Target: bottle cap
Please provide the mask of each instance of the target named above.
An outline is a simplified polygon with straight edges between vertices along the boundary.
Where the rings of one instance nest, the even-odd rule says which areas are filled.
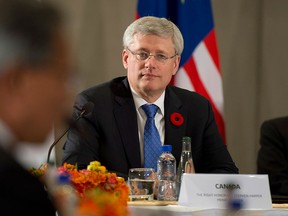
[[[191,137],[187,136],[186,136],[182,138],[182,141],[185,142],[191,142]]]
[[[162,152],[172,152],[172,145],[162,145],[161,148]]]
[[[62,172],[64,173],[60,173],[58,176],[58,182],[62,184],[69,184],[70,182],[70,174],[67,172]]]
[[[229,207],[232,211],[233,210],[237,211],[243,208],[243,200],[237,199],[232,199],[229,203]]]

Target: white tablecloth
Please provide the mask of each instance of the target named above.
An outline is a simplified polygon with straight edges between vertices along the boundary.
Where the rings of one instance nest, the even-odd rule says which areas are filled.
[[[226,216],[230,215],[245,216],[287,216],[288,214],[288,208],[276,208],[265,210],[242,210],[241,212],[237,212],[237,214],[230,214],[224,209],[207,209],[203,210],[182,206],[177,205],[157,206],[140,206],[136,205],[138,206],[129,206],[130,214],[132,216],[156,216],[160,215],[167,216]]]

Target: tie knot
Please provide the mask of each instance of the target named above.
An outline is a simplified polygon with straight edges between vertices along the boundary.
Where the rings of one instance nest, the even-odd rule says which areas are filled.
[[[142,108],[145,112],[148,118],[154,118],[155,115],[158,109],[158,106],[157,106],[153,104],[144,104],[146,105],[142,105]]]

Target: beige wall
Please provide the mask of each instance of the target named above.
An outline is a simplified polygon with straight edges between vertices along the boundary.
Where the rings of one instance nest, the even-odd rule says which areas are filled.
[[[288,79],[288,59],[288,29],[286,23],[288,19],[288,0],[212,0],[214,13],[214,18],[223,76],[225,108],[225,117],[228,147],[241,173],[256,173],[256,158],[259,145],[259,128],[262,121],[269,118],[286,115],[288,110],[286,83]],[[128,24],[134,20],[136,0],[121,0],[117,1],[107,0],[57,0],[71,16],[71,22],[68,29],[76,52],[75,65],[79,75],[79,85],[75,88],[75,92],[126,73],[122,66],[121,60],[122,42],[122,34]],[[60,147],[58,145],[58,157],[61,157]]]
[[[288,44],[287,40],[288,36],[288,29],[286,23],[288,19],[287,8],[288,10],[288,1],[284,0],[232,0],[214,0],[213,3],[215,22],[221,60],[223,75],[225,107],[225,115],[228,145],[231,153],[242,173],[252,173],[256,171],[256,158],[259,147],[259,132],[260,124],[266,119],[280,116],[287,115],[288,111],[288,92],[285,84],[288,80]]]

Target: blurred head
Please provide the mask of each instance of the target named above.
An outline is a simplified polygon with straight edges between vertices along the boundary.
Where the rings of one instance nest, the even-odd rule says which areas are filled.
[[[4,121],[12,131],[19,141],[35,142],[39,142],[43,141],[51,130],[54,123],[58,123],[64,115],[64,106],[68,95],[67,88],[67,82],[70,76],[70,64],[69,47],[62,28],[62,18],[60,12],[54,7],[43,2],[32,0],[0,0],[0,98],[1,102],[0,111],[0,119]]]
[[[122,54],[122,61],[124,66],[127,71],[127,77],[132,88],[146,100],[149,102],[154,102],[163,92],[171,80],[172,76],[175,75],[178,69],[180,60],[180,56],[183,50],[183,38],[180,31],[177,26],[167,19],[148,16],[139,19],[130,24],[126,30],[123,37],[123,44],[124,48]]]

